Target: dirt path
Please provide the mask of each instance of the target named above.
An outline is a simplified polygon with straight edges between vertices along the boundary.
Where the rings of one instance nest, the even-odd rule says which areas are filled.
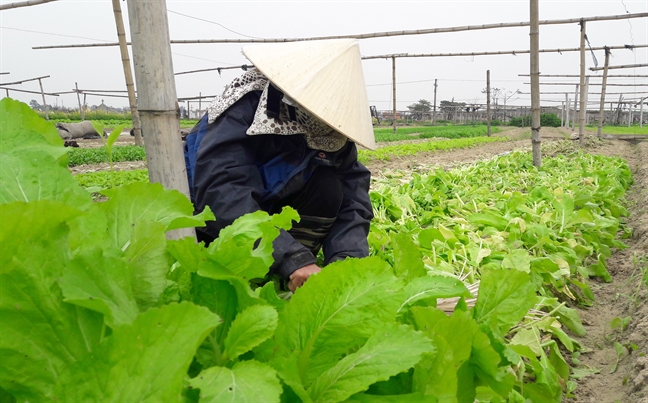
[[[588,334],[578,339],[585,352],[579,358],[583,366],[600,371],[580,381],[574,398],[569,401],[593,403],[597,402],[648,403],[648,288],[641,283],[642,272],[648,271],[648,141],[634,145],[624,141],[607,141],[595,153],[619,156],[627,160],[634,176],[634,183],[627,194],[630,212],[627,225],[634,230],[632,238],[624,241],[629,247],[624,250],[616,251],[608,261],[608,269],[614,278],[612,283],[590,281],[596,297],[595,305],[588,309],[581,309],[580,313]],[[612,320],[630,318],[630,322],[625,329],[612,330]],[[620,343],[624,348],[617,369],[612,373],[613,366],[617,358],[614,342]]]
[[[413,170],[422,171],[437,168],[450,169],[456,166],[469,163],[473,163],[516,150],[531,150],[530,132],[529,128],[507,128],[494,136],[508,137],[513,140],[507,142],[487,143],[464,149],[456,149],[444,151],[436,151],[425,153],[420,153],[415,156],[396,158],[390,161],[376,161],[366,164],[374,176],[379,176],[389,171],[396,170]],[[560,128],[542,128],[541,134],[543,142],[547,142],[565,139],[571,132]],[[390,142],[379,144],[382,146],[394,145],[402,142]],[[406,141],[408,143],[430,141],[427,139],[423,140]]]

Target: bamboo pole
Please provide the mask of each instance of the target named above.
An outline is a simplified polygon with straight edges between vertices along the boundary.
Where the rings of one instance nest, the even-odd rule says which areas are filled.
[[[112,0],[113,9],[118,39],[120,45],[120,49],[122,64],[127,90],[133,125],[133,132],[135,144],[139,146],[144,146],[144,141],[142,135],[141,124],[137,106],[137,102],[133,80],[130,59],[126,42],[125,30],[123,20],[121,6],[119,0]]]
[[[575,125],[577,120],[578,106],[579,90],[579,86],[577,83],[575,87],[576,88],[575,93],[574,107],[574,111],[572,121],[572,130],[575,131]]]
[[[81,121],[84,121],[84,112],[81,103],[80,94],[78,88],[78,84],[79,83],[75,82],[76,92],[78,102]]]
[[[0,72],[0,75],[6,75],[10,74],[10,72]]]
[[[21,2],[17,2],[5,4],[0,5],[0,10],[10,9],[15,8],[30,6],[42,4],[54,1],[57,1],[55,0],[29,0],[27,1]]]
[[[599,119],[597,133],[597,137],[602,138],[602,127],[605,114],[604,110],[605,100],[605,94],[608,75],[608,70],[610,55],[611,53],[609,49],[605,49],[605,57],[603,79],[602,83],[600,103],[599,112]]]
[[[522,22],[486,24],[480,25],[428,29],[418,30],[396,31],[382,32],[363,34],[300,38],[255,39],[214,39],[192,40],[175,40],[169,42],[172,44],[196,44],[219,43],[261,43],[290,42],[331,39],[365,39],[386,37],[442,33],[490,29],[518,27],[525,27],[531,24],[524,21]],[[551,25],[570,24],[577,23],[581,21],[603,21],[642,18],[648,17],[648,13],[636,13],[634,14],[628,14],[579,18],[556,20],[545,20],[539,21],[539,25]],[[96,43],[94,44],[61,45],[34,47],[32,49],[76,48],[85,47],[118,46],[118,43]]]
[[[568,93],[565,93],[565,106],[566,112],[565,119],[565,123],[564,127],[567,128],[569,128],[570,124],[570,122],[569,124],[571,110],[570,105],[570,101],[568,95]]]
[[[640,104],[640,113],[639,128],[642,128],[643,126],[643,111],[644,99],[641,99]]]
[[[202,117],[201,116],[202,107],[201,105],[202,99],[202,95],[200,91],[199,93],[199,97],[198,102],[199,102],[198,113],[198,118]]]
[[[490,105],[491,101],[490,90],[490,70],[487,70],[487,135],[491,137],[491,109]]]
[[[17,92],[27,93],[34,94],[41,94],[43,93],[39,91],[35,91],[23,90],[14,88],[0,87],[0,89],[9,90]],[[52,96],[59,96],[59,94],[55,93],[44,93],[45,95]]]
[[[392,73],[393,101],[393,131],[395,134],[397,130],[396,115],[396,58],[392,56]]]
[[[607,86],[621,86],[640,87],[644,86],[648,87],[648,83],[633,84],[619,83],[608,83]],[[561,85],[563,86],[572,85],[575,83],[570,83],[564,82],[566,83],[540,83],[540,85],[550,85],[548,86],[557,85]],[[598,86],[603,84],[597,83],[591,83],[591,85],[593,85]],[[590,79],[590,76],[585,76],[585,79],[588,80]],[[532,83],[530,83],[523,83],[523,85],[528,85]]]
[[[619,95],[619,100],[617,104],[616,123],[618,126],[621,120],[621,104],[623,97],[623,95]]]
[[[46,120],[49,120],[49,117],[48,106],[46,102],[45,95],[41,79],[38,79],[42,97],[44,109],[45,109],[45,116]]]
[[[586,89],[585,84],[586,64],[585,53],[586,31],[586,22],[581,20],[580,25],[580,100],[579,123],[579,142],[582,148],[585,144],[584,134],[585,124],[585,116],[587,105],[586,106],[585,93]]]
[[[531,50],[513,50],[509,51],[499,51],[477,52],[445,53],[423,54],[409,54],[407,53],[364,56],[363,55],[362,60],[378,59],[386,59],[394,56],[398,58],[410,58],[433,57],[460,57],[483,56],[514,55],[525,54],[529,54]],[[579,52],[581,48],[570,48],[562,49],[559,48],[555,49],[540,49],[538,53],[554,53]],[[628,49],[627,45],[619,45],[617,46],[610,46],[611,49]],[[648,47],[648,43],[643,45],[636,45],[631,48],[644,48]],[[603,50],[605,47],[593,47],[592,50]]]
[[[565,105],[564,101],[561,101],[561,127],[564,127],[564,123],[565,109]]]
[[[532,144],[533,166],[540,167],[542,163],[541,155],[540,118],[540,111],[539,74],[539,26],[538,22],[539,10],[538,0],[530,0],[530,48],[531,52],[530,57],[531,93],[531,103],[532,121],[531,125],[532,135]]]
[[[173,74],[166,5],[165,0],[154,0],[144,1],[128,0],[128,13],[133,45],[133,55],[138,92],[142,126],[143,131],[147,133],[146,154],[150,181],[160,183],[168,189],[175,189],[189,197],[189,192],[187,175],[179,132],[179,111]],[[171,239],[177,239],[189,236],[195,238],[195,228],[171,231],[166,236]]]
[[[254,66],[252,65],[238,65],[240,66],[235,66],[221,67],[202,69],[196,70],[186,71],[175,73],[173,74],[176,75],[180,75],[196,73],[204,72],[217,71],[220,73],[221,70],[237,69],[243,69],[254,68]]]
[[[647,67],[648,63],[644,63],[642,64],[620,65],[618,66],[609,66],[608,69],[623,69],[630,68]],[[592,71],[599,71],[603,69],[604,68],[598,68],[594,67],[589,69]]]
[[[0,86],[14,85],[21,84],[26,83],[24,82],[34,81],[47,78],[51,78],[50,77],[48,74],[47,76],[43,76],[27,79],[13,82],[5,83],[0,83]]]
[[[436,114],[437,108],[436,110],[437,100],[437,79],[435,79],[434,86],[434,96],[433,115],[433,123],[432,121],[433,126],[436,125]]]
[[[540,77],[568,78],[575,78],[580,77],[580,75],[558,74],[541,74]],[[608,78],[648,78],[648,75],[608,75]],[[601,76],[595,75],[587,75],[587,77],[597,78],[601,78]],[[614,48],[612,47],[603,46],[603,50],[611,50]],[[528,77],[528,74],[518,74],[518,76],[523,77]]]
[[[648,93],[648,91],[626,92],[607,92],[606,90],[606,95],[618,95],[623,94],[621,95],[630,94],[644,94]],[[541,95],[556,95],[560,94],[561,95],[565,93],[563,92],[547,92],[543,91],[542,90]],[[531,93],[529,92],[519,92],[520,95],[528,95]],[[589,94],[595,95],[599,95],[602,93],[598,92],[598,93],[593,92]],[[578,86],[578,84],[575,85]],[[556,101],[559,102],[561,101]]]

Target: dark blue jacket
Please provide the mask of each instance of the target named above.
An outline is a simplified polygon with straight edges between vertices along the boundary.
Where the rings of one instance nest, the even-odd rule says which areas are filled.
[[[317,167],[326,166],[334,168],[342,184],[343,200],[335,222],[323,244],[325,264],[348,257],[364,257],[369,254],[367,237],[373,213],[369,197],[370,171],[357,161],[356,144],[350,141],[339,151],[322,153],[308,148],[302,135],[246,135],[246,131],[251,124],[262,92],[256,91],[247,94],[219,116],[212,124],[207,124],[207,116],[203,117],[186,139],[185,154],[192,197],[197,213],[209,206],[216,216],[216,221],[208,222],[207,228],[199,228],[213,238],[217,237],[220,230],[244,214],[260,210],[276,214],[281,200],[299,191]],[[296,270],[315,261],[311,253],[287,232],[283,230],[274,243],[274,263],[270,270],[286,279]]]

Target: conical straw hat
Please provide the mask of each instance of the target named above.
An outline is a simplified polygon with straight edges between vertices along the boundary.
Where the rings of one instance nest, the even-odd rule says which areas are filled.
[[[363,73],[359,48],[357,40],[349,39],[276,43],[243,47],[242,52],[270,81],[301,106],[342,134],[366,148],[375,149],[375,140]]]

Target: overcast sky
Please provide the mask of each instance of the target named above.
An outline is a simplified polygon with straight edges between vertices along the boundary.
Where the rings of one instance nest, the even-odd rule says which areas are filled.
[[[337,35],[529,21],[529,0],[491,1],[327,1],[184,1],[167,1],[170,39],[195,39],[286,38]],[[34,50],[33,46],[110,42],[117,42],[115,23],[110,0],[60,0],[41,5],[0,11],[0,72],[11,72],[0,77],[2,83],[46,75],[52,76],[43,81],[45,92],[71,91],[76,81],[82,90],[126,90],[118,47]],[[433,100],[434,79],[438,79],[437,101],[450,100],[479,103],[485,103],[486,70],[491,70],[491,86],[511,91],[529,92],[528,78],[517,74],[529,74],[529,54],[522,55],[397,59],[397,109],[402,110],[421,99]],[[529,50],[529,27],[520,27],[360,40],[362,56],[400,53],[436,53]],[[540,0],[540,20],[549,20],[648,12],[648,0]],[[247,62],[240,52],[241,44],[205,44],[201,45],[172,45],[174,72],[243,64]],[[648,18],[595,22],[587,23],[587,35],[592,47],[648,44]],[[381,110],[391,109],[391,59],[363,60],[363,65],[370,104]],[[241,74],[241,70],[225,70],[221,76],[215,72],[176,76],[177,97],[218,94],[233,78]],[[540,27],[540,49],[577,48],[580,41],[578,24],[546,25]],[[579,74],[579,52],[540,55],[541,74]],[[611,65],[648,63],[648,48],[633,50],[617,50],[612,53]],[[648,78],[616,78],[607,82],[630,84],[634,86],[608,87],[608,93],[648,91]],[[47,97],[47,103],[77,107],[76,94]],[[610,74],[648,75],[648,67],[610,71]],[[12,92],[10,96],[25,102],[35,99],[42,104],[40,95]],[[530,105],[530,95],[514,95],[508,104]],[[542,91],[561,92],[574,90],[574,84],[563,86],[543,86]],[[549,101],[563,100],[565,95],[542,95],[543,106],[557,105]],[[106,105],[127,106],[127,99],[104,98]],[[19,85],[14,88],[38,91],[38,81]],[[578,78],[548,78],[541,81],[577,83]],[[101,97],[88,96],[87,104],[101,104]],[[122,3],[128,39],[127,2]],[[604,52],[596,51],[599,66],[603,66]],[[587,54],[587,67],[593,67],[592,56]],[[600,86],[591,86],[589,92],[600,92]],[[0,0],[1,5],[18,0]],[[627,94],[625,98],[637,98],[637,94]],[[618,99],[618,95],[610,95],[610,99]]]

